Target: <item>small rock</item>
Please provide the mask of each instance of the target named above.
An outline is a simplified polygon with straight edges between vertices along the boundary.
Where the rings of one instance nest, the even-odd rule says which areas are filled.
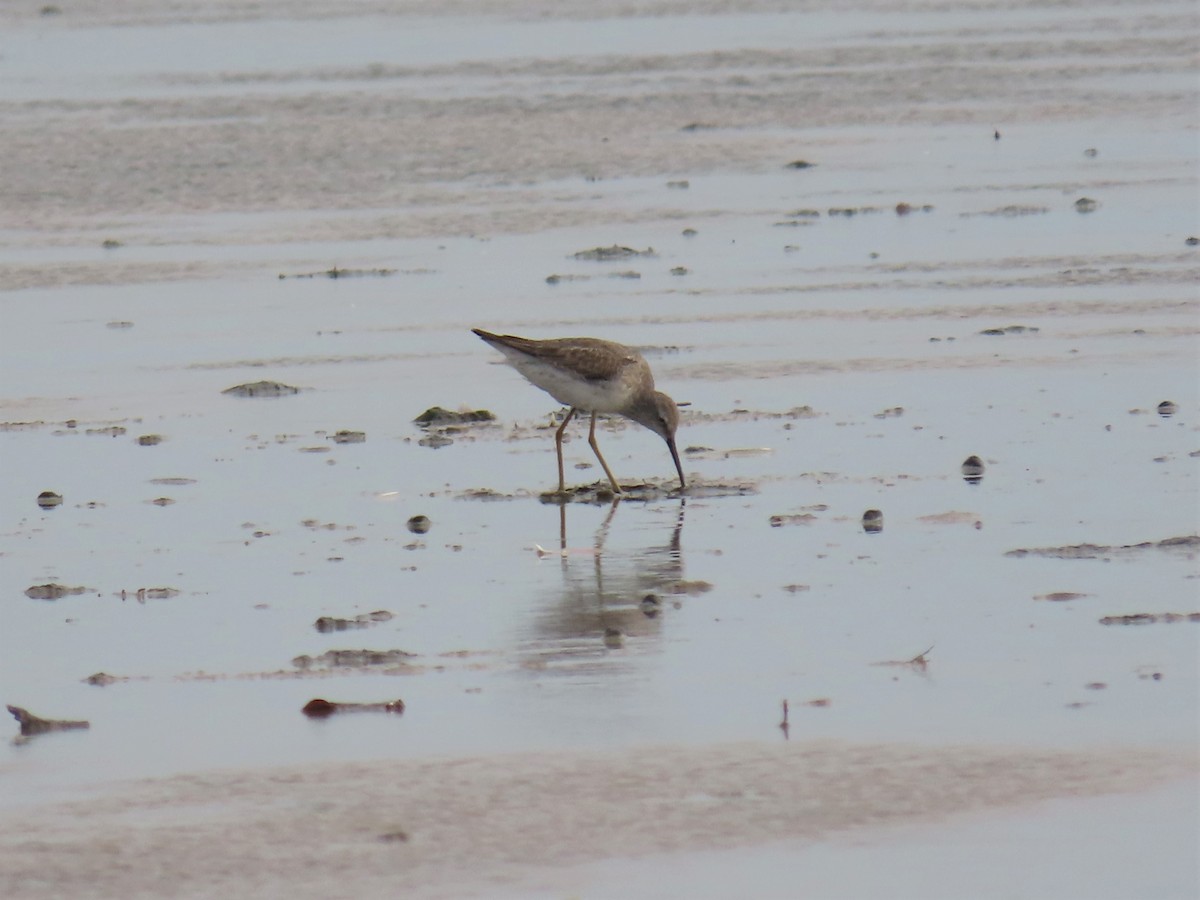
[[[336,711],[336,705],[326,700],[319,698],[315,698],[306,703],[302,710],[303,714],[310,717],[321,718],[331,715]]]
[[[975,455],[971,455],[965,459],[961,466],[961,470],[964,480],[970,484],[978,484],[982,479],[985,467],[981,458]]]
[[[42,491],[37,498],[37,503],[40,508],[45,509],[52,509],[57,507],[63,503],[63,496],[53,491]]]

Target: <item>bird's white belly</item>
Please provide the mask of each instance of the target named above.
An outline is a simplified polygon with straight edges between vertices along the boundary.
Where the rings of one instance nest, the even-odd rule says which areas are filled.
[[[591,381],[574,377],[557,367],[534,360],[522,359],[512,363],[530,382],[548,393],[562,404],[591,412],[620,412],[628,401],[631,392],[623,379]]]

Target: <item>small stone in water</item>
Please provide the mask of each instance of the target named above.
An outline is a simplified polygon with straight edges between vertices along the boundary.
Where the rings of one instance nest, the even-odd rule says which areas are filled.
[[[971,454],[962,464],[961,469],[964,480],[971,484],[976,484],[980,482],[982,478],[984,470],[984,464],[980,457]]]

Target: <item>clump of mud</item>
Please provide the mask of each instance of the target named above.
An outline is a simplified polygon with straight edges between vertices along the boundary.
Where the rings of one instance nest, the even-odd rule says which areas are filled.
[[[653,257],[657,255],[651,247],[641,250],[614,244],[608,247],[597,247],[573,253],[573,259],[592,261],[605,261],[622,260],[635,257]]]
[[[416,654],[397,649],[379,651],[379,650],[362,649],[360,650],[331,650],[317,656],[302,655],[294,658],[291,663],[298,669],[305,670],[316,668],[361,668],[385,666],[394,666],[416,657]]]
[[[299,393],[300,388],[273,381],[264,381],[255,382],[237,385],[223,390],[222,394],[239,397],[254,398],[270,398],[287,396]]]
[[[314,628],[318,631],[324,633],[354,629],[367,628],[377,624],[391,620],[394,616],[387,610],[377,610],[372,612],[349,617],[339,617],[323,616],[318,618],[314,623]]]
[[[487,409],[453,411],[437,406],[429,407],[412,421],[419,426],[424,428],[492,422],[496,420],[496,415]]]
[[[1107,616],[1100,619],[1099,623],[1103,625],[1139,625],[1159,623],[1173,623],[1185,621],[1200,622],[1200,613],[1168,613],[1154,614],[1142,613],[1143,614]]]
[[[1014,558],[1021,558],[1029,556],[1068,559],[1099,559],[1131,555],[1154,550],[1183,553],[1191,560],[1200,550],[1200,535],[1190,535],[1128,545],[1111,546],[1107,545],[1084,544],[1044,548],[1024,548],[1008,551],[1004,556]]]
[[[41,585],[35,585],[26,589],[24,593],[29,599],[46,600],[57,600],[67,596],[79,595],[88,591],[88,587],[70,587],[57,583],[48,583]]]
[[[1017,324],[1000,327],[993,327],[985,329],[979,332],[981,335],[990,336],[1004,336],[1018,334],[1035,333],[1039,332],[1039,328],[1035,326],[1018,325]]]
[[[291,274],[280,273],[277,277],[281,280],[292,278],[309,279],[323,277],[334,279],[356,277],[385,277],[395,274],[398,270],[389,268],[357,269],[348,269],[335,266],[326,270],[315,272]]]

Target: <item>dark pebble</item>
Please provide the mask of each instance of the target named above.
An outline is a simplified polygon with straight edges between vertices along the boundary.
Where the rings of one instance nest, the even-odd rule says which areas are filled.
[[[50,509],[55,508],[62,504],[63,500],[61,495],[52,491],[42,491],[37,498],[37,505],[43,509]]]
[[[975,455],[971,455],[962,463],[961,470],[964,480],[971,484],[977,484],[981,481],[984,471],[984,464],[981,458]]]

